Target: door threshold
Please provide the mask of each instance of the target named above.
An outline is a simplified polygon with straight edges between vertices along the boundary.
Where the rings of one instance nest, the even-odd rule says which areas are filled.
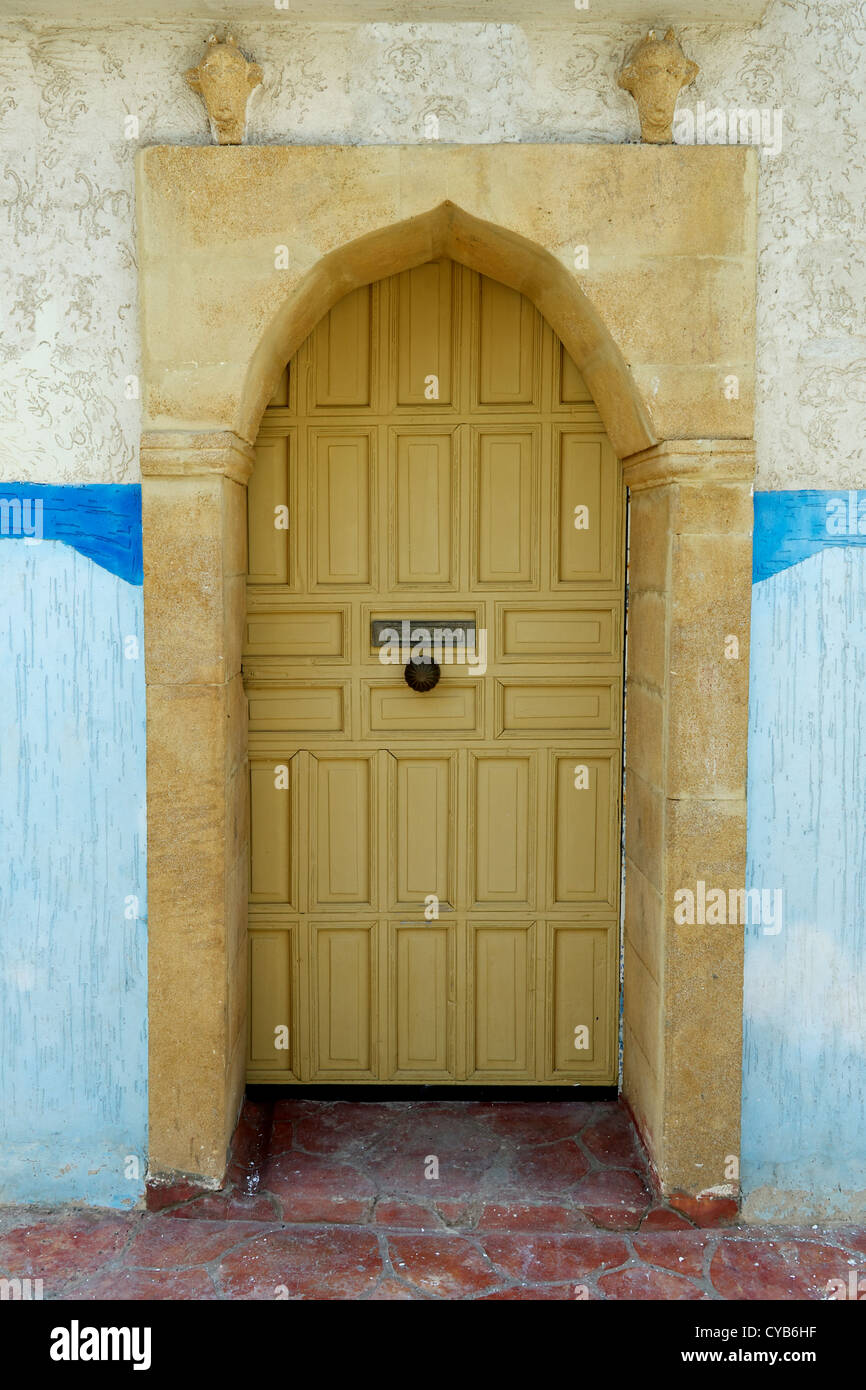
[[[585,1102],[618,1101],[617,1086],[547,1085],[494,1086],[436,1085],[390,1083],[386,1084],[312,1084],[278,1085],[251,1083],[246,1086],[246,1098],[258,1102],[275,1102],[281,1100],[310,1100],[367,1102],[400,1101],[505,1102],[541,1103],[548,1102]]]

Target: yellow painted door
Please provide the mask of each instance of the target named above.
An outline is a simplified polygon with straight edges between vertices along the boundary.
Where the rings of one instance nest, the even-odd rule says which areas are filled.
[[[624,541],[621,472],[587,390],[555,335],[527,298],[448,260],[440,260],[355,291],[336,305],[296,354],[264,415],[249,492],[249,576],[243,673],[248,697],[251,825],[249,1081],[258,1082],[612,1083],[616,1080]],[[404,623],[459,635],[434,689],[415,692],[373,639],[374,626]]]

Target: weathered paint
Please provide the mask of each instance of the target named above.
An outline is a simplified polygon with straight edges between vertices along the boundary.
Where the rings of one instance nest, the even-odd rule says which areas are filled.
[[[783,889],[784,923],[779,934],[766,934],[760,925],[746,929],[742,1170],[746,1213],[751,1219],[860,1218],[866,1210],[866,750],[866,549],[853,534],[850,546],[815,546],[826,501],[844,493],[802,494],[768,494],[758,500],[771,524],[756,533],[756,546],[772,534],[777,554],[810,556],[787,566],[767,565],[770,576],[753,585],[748,803],[748,885]]]
[[[109,571],[133,584],[142,585],[141,486],[93,484],[69,487],[20,483],[0,484],[0,539],[24,539],[31,545],[46,539],[62,540]]]
[[[827,548],[866,547],[866,492],[851,490],[832,492],[816,490],[755,493],[754,507],[753,581],[759,582]]]
[[[78,1201],[121,1207],[139,1200],[146,1159],[146,967],[144,691],[142,591],[58,539],[32,544],[12,538],[0,546],[0,837],[3,854],[0,906],[0,1201]],[[78,513],[81,489],[68,489],[67,519],[74,530],[89,523]]]

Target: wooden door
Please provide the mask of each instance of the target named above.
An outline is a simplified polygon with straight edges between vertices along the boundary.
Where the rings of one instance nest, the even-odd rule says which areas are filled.
[[[582,380],[549,326],[521,294],[444,259],[353,292],[334,307],[294,357],[263,419],[249,494],[249,573],[244,669],[249,711],[251,837],[250,926],[250,1082],[613,1083],[617,1077],[624,500],[619,467]],[[400,663],[383,665],[373,628],[405,622],[451,633],[435,689],[410,690]]]

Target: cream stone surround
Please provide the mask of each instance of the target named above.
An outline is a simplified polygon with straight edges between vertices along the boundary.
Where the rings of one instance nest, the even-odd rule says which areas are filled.
[[[631,492],[627,744],[623,1087],[665,1191],[731,1192],[729,1158],[739,1153],[743,929],[674,925],[674,892],[698,882],[734,889],[744,883],[754,355],[756,155],[750,148],[562,145],[152,147],[137,160],[143,375],[142,487],[147,700],[150,1174],[220,1182],[243,1088],[246,1010],[246,915],[249,820],[246,767],[246,704],[240,672],[246,565],[246,492],[259,420],[285,364],[330,306],[355,287],[444,254],[529,296],[562,339],[593,395]],[[740,642],[736,660],[724,655],[731,634]]]

